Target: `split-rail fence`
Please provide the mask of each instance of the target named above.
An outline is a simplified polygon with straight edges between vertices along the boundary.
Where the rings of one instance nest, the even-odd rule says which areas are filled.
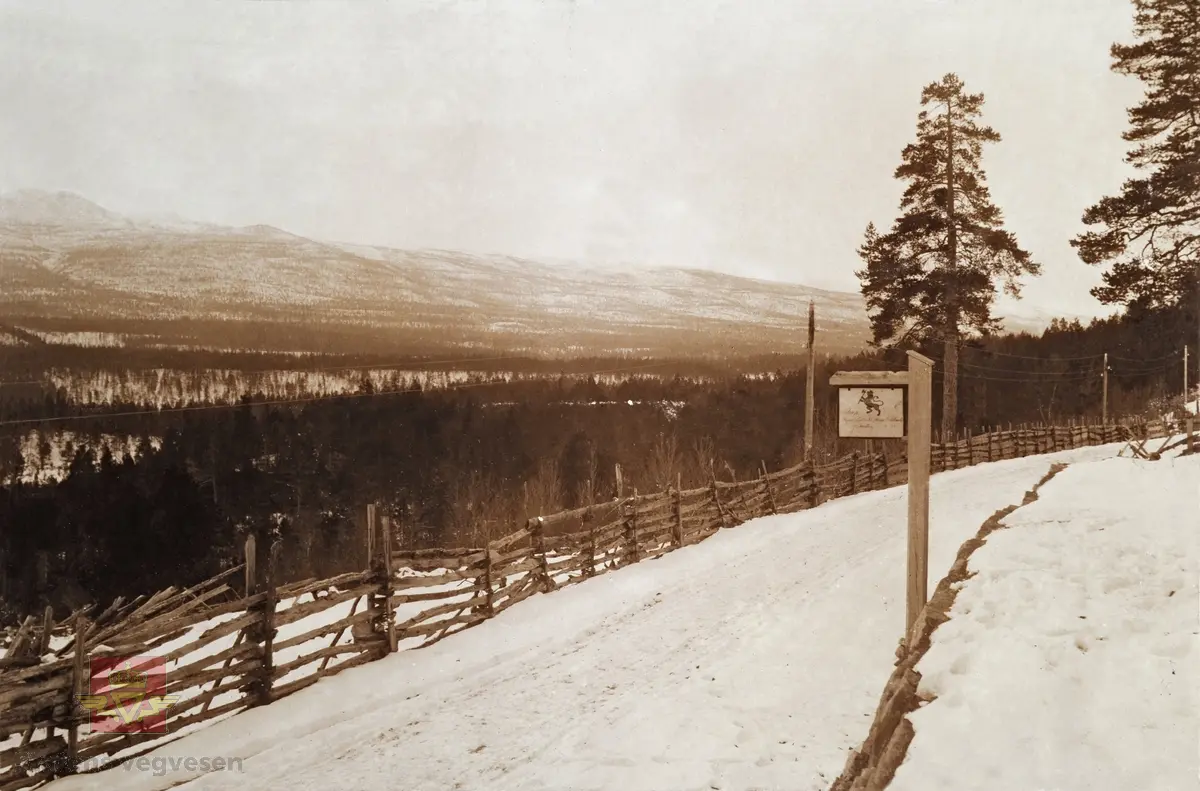
[[[720,530],[756,517],[808,509],[828,500],[906,482],[906,460],[877,453],[853,453],[827,465],[801,464],[738,482],[711,481],[708,486],[628,496],[578,509],[531,518],[516,531],[478,548],[398,551],[387,518],[368,505],[367,569],[326,579],[275,584],[271,551],[259,553],[249,539],[244,563],[200,584],[113,603],[99,613],[88,607],[55,624],[51,611],[24,619],[0,661],[0,791],[30,788],[62,775],[97,769],[136,756],[205,724],[290,695],[328,676],[401,650],[426,646],[488,619],[539,592],[549,592],[701,541]],[[1162,434],[1161,426],[1108,425],[1028,426],[933,445],[932,470],[950,470],[979,463]],[[103,692],[104,665],[123,659],[126,678],[152,679],[140,705],[143,725],[149,704],[159,720],[160,732],[129,732],[111,704],[90,709],[80,704]]]

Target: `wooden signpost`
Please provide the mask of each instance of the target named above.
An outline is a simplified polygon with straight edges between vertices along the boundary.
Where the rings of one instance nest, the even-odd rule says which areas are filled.
[[[931,377],[933,361],[917,352],[908,351],[908,371],[886,371],[837,372],[830,379],[831,386],[839,387],[839,436],[850,438],[908,438],[908,544],[906,606],[906,643],[910,640],[913,627],[922,608],[927,603],[929,483],[931,430]]]

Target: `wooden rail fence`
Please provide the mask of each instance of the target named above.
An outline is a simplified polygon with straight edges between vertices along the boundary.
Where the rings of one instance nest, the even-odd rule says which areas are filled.
[[[426,646],[490,618],[537,593],[552,591],[701,541],[720,530],[760,516],[799,511],[839,497],[905,483],[907,460],[878,453],[853,453],[826,466],[804,463],[747,480],[637,495],[531,519],[513,533],[476,548],[397,551],[388,520],[368,506],[368,569],[330,578],[279,585],[273,580],[274,552],[260,565],[253,537],[247,543],[244,563],[198,585],[115,602],[96,614],[89,607],[56,624],[50,611],[25,619],[0,659],[0,791],[30,788],[58,776],[101,767],[141,754],[202,724],[290,695],[328,676],[401,650]],[[941,472],[979,463],[1162,434],[1163,426],[1025,426],[933,445],[932,468]],[[120,661],[119,668],[155,679],[160,732],[130,732],[111,705],[90,709],[80,704],[103,692],[101,665]]]

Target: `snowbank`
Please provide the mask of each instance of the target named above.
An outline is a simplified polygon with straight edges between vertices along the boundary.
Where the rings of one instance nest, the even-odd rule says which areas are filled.
[[[1067,468],[1047,485],[1037,501],[1015,512],[970,558],[971,578],[962,584],[946,622],[933,635],[931,647],[915,666],[921,677],[917,695],[933,701],[909,715],[915,735],[888,791],[951,789],[1144,789],[1197,789],[1200,764],[1200,612],[1200,542],[1196,529],[1200,484],[1200,456],[1155,461],[1115,459]]]
[[[1002,520],[1018,508],[1036,500],[1040,488],[1066,466],[1057,463],[1024,497],[1021,503],[1007,506],[988,518],[975,536],[963,544],[949,573],[941,581],[919,614],[911,631],[897,648],[898,663],[884,689],[867,737],[860,750],[852,750],[844,770],[830,791],[875,791],[887,787],[905,756],[914,735],[912,724],[906,717],[930,698],[919,693],[921,677],[914,669],[929,650],[934,631],[949,619],[949,613],[963,582],[969,577],[968,566],[973,553],[984,544],[988,535],[1004,526]]]

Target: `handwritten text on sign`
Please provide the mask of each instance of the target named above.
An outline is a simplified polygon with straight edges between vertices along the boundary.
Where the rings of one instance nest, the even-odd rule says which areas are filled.
[[[900,438],[904,436],[904,390],[899,387],[840,387],[839,392],[839,436],[849,438]]]

